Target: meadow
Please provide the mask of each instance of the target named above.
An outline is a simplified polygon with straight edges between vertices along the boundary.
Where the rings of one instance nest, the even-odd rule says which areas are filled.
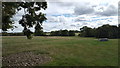
[[[52,60],[44,64],[38,65],[39,66],[117,66],[118,64],[118,39],[109,39],[109,41],[106,41],[102,42],[97,40],[99,39],[93,38],[86,38],[74,36],[75,37],[61,37],[53,36],[49,37],[49,36],[44,37],[38,36],[32,38],[34,39],[29,40],[28,38],[27,40],[25,36],[3,36],[2,39],[2,50],[3,56],[8,56],[12,54],[20,53],[25,52],[34,52],[34,53],[43,55],[46,54],[46,55],[51,57],[52,59]]]

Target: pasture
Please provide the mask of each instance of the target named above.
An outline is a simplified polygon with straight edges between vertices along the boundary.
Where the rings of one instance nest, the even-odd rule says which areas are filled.
[[[50,58],[52,59],[48,62],[41,64],[36,65],[39,66],[117,66],[118,64],[118,39],[109,39],[109,41],[101,42],[99,41],[95,38],[89,38],[75,37],[55,37],[57,36],[45,37],[37,36],[30,40],[26,39],[26,37],[24,36],[3,36],[2,39],[2,49],[3,57],[6,56],[13,55],[19,53],[30,52],[34,52],[36,54],[44,55],[52,57]]]

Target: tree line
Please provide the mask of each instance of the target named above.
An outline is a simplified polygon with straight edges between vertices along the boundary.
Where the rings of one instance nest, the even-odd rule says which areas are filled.
[[[78,34],[79,32],[80,31],[70,30],[71,31],[65,30],[61,30],[48,32],[43,32],[41,29],[40,31],[36,31],[32,34],[35,36],[75,36],[76,31]],[[17,33],[12,33],[2,32],[2,36],[24,36],[24,33],[23,32]]]
[[[120,38],[120,23],[118,26],[106,24],[107,25],[103,25],[100,27],[96,28],[92,28],[85,26],[81,28],[80,27],[80,32],[79,36],[84,37],[90,37],[103,38]]]
[[[73,30],[67,31],[69,30],[60,30],[58,31],[51,31],[50,35],[53,36],[75,36],[75,31]]]
[[[81,28],[80,27],[80,31],[74,30],[60,30],[48,32],[44,32],[41,30],[36,30],[38,31],[35,30],[34,34],[33,32],[34,36],[76,36],[76,33],[79,33],[78,36],[83,37],[89,37],[104,38],[120,38],[120,23],[118,26],[106,24],[107,25],[103,25],[97,28],[93,28],[85,26]],[[22,33],[9,33],[3,32],[2,35],[5,36],[24,36],[24,35],[23,31]]]

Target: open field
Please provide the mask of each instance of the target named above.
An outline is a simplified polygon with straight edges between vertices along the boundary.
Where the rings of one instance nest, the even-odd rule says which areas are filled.
[[[25,52],[33,52],[37,54],[49,56],[53,59],[52,60],[46,63],[42,64],[39,65],[44,66],[117,66],[118,64],[118,39],[110,39],[110,40],[105,42],[101,42],[94,38],[90,38],[74,37],[33,37],[33,39],[31,40],[26,39],[26,37],[22,36],[11,36],[13,37],[7,36],[2,38],[3,56],[8,56],[12,54],[20,53]]]

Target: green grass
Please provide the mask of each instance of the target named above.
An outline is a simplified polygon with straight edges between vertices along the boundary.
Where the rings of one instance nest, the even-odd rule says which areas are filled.
[[[33,39],[31,40],[26,39],[26,37],[22,36],[17,37],[17,36],[10,37],[10,36],[8,37],[4,37],[2,38],[3,56],[6,56],[10,54],[13,54],[21,52],[30,51],[35,52],[37,54],[46,54],[52,57],[52,61],[51,61],[47,63],[42,65],[43,66],[117,66],[118,64],[118,39],[110,39],[110,40],[105,42],[101,42],[94,38],[90,38],[74,37],[33,37]]]

